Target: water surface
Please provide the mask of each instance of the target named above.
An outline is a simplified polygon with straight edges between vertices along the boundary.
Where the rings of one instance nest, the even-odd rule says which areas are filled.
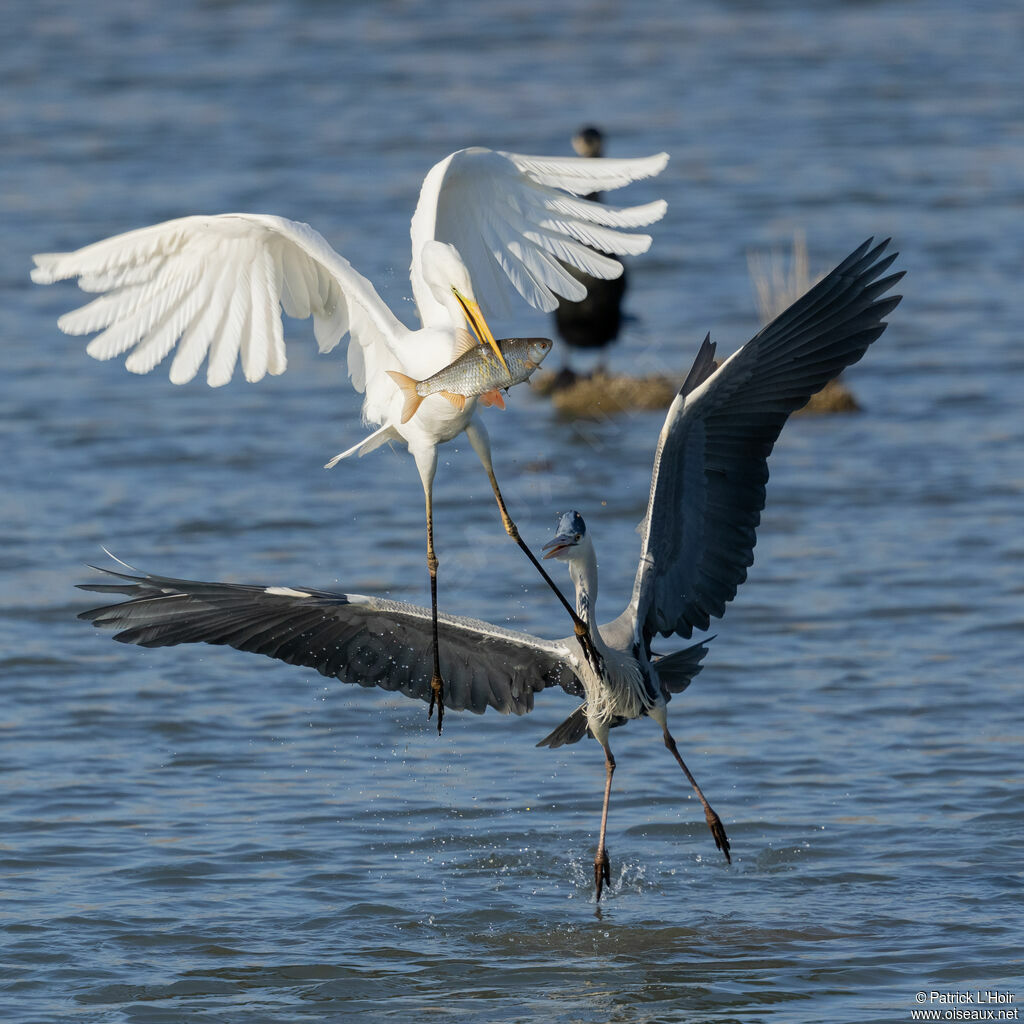
[[[1014,4],[949,2],[797,5],[497,2],[485,4],[133,3],[9,3],[2,44],[0,322],[3,345],[0,642],[4,1019],[91,1022],[381,1020],[704,1022],[909,1021],[917,990],[1021,989],[1022,461],[1020,268],[1024,262],[1024,139],[1019,58],[1024,26]],[[474,143],[525,152],[568,152],[568,135],[587,120],[606,128],[611,155],[670,151],[669,170],[628,197],[670,201],[651,252],[632,265],[629,327],[612,365],[684,372],[706,330],[729,352],[757,329],[746,255],[806,232],[814,266],[824,271],[869,235],[894,235],[908,273],[890,331],[848,375],[863,414],[789,423],[775,453],[755,568],[721,624],[703,675],[671,708],[674,734],[733,838],[732,867],[715,852],[698,807],[649,721],[618,730],[609,841],[614,885],[597,911],[590,879],[604,769],[595,743],[553,752],[533,747],[574,705],[564,693],[544,694],[531,717],[450,716],[439,740],[419,705],[227,650],[122,648],[74,618],[91,598],[72,589],[107,547],[144,568],[181,576],[325,587],[426,602],[421,490],[406,454],[386,450],[328,473],[321,464],[360,437],[358,405],[338,356],[318,358],[306,325],[291,323],[288,374],[215,392],[94,362],[54,324],[79,293],[28,284],[29,257],[186,213],[250,210],[309,220],[410,319],[407,225],[425,169],[453,149]],[[561,510],[581,509],[598,544],[602,610],[614,616],[629,594],[660,413],[572,425],[523,387],[488,422],[509,504],[528,540],[542,544]],[[436,496],[443,606],[551,636],[568,630],[550,596],[500,528],[483,474],[465,443],[444,448]],[[547,319],[522,308],[500,333],[547,333]]]

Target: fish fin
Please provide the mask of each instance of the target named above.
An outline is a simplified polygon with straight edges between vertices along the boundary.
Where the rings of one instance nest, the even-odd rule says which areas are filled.
[[[460,411],[464,409],[466,401],[466,396],[459,393],[444,390],[438,393],[450,402],[454,407]]]
[[[405,401],[402,412],[401,423],[406,423],[416,412],[423,400],[416,390],[418,382],[406,375],[396,371],[386,371],[402,391]]]
[[[485,406],[493,406],[503,410],[506,407],[500,389],[493,389],[481,394],[478,399],[481,404]]]
[[[457,328],[455,334],[455,341],[452,362],[479,345],[473,335],[469,331],[464,328]]]
[[[539,364],[533,361],[528,359],[525,363],[525,368],[528,372],[532,372],[538,368]]]

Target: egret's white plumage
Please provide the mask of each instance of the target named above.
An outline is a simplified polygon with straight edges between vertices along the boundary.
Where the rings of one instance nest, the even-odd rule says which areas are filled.
[[[596,278],[575,267],[568,267],[568,272],[585,286],[586,296],[580,300],[563,299],[554,312],[554,321],[557,332],[567,347],[564,353],[563,368],[555,379],[555,386],[568,385],[578,377],[569,366],[569,350],[576,348],[587,350],[600,350],[612,344],[618,337],[623,319],[622,304],[627,284],[626,272],[613,279]],[[573,136],[572,145],[578,155],[590,158],[603,157],[604,141],[601,131],[593,126],[585,126]],[[591,193],[586,198],[600,202],[600,193]]]
[[[247,381],[283,372],[287,364],[280,313],[299,319],[312,317],[319,350],[328,352],[350,333],[349,371],[354,387],[365,394],[364,420],[382,424],[395,388],[383,372],[381,361],[396,360],[410,371],[433,373],[449,362],[456,328],[466,326],[466,317],[452,293],[453,287],[491,311],[506,311],[512,288],[538,309],[553,310],[560,296],[581,298],[584,289],[559,266],[554,256],[600,277],[617,277],[622,266],[590,247],[624,255],[646,251],[651,237],[628,230],[653,223],[665,213],[663,200],[617,210],[576,197],[599,188],[608,190],[661,172],[668,156],[609,160],[533,157],[473,148],[450,154],[427,173],[411,225],[412,256],[410,278],[422,327],[410,331],[382,301],[373,286],[311,226],[275,216],[242,213],[184,217],[109,238],[70,253],[38,254],[31,277],[39,284],[77,277],[82,290],[103,293],[98,299],[60,318],[57,325],[70,335],[101,332],[86,349],[94,358],[107,359],[127,353],[126,365],[133,372],[148,373],[177,347],[169,376],[176,384],[190,381],[208,358],[207,381],[214,388],[229,383],[239,358]]]
[[[147,374],[174,350],[169,379],[178,385],[194,379],[205,359],[209,386],[227,385],[239,361],[249,382],[284,372],[287,362],[281,313],[299,319],[312,318],[319,350],[329,352],[348,334],[347,368],[353,386],[364,395],[362,421],[378,429],[331,461],[364,454],[393,439],[405,442],[416,461],[427,500],[428,558],[433,583],[436,567],[430,523],[432,484],[437,462],[436,447],[466,430],[490,477],[508,532],[519,541],[494,480],[489,443],[482,423],[474,420],[476,399],[459,409],[440,396],[429,396],[410,420],[402,424],[403,397],[388,371],[423,380],[449,364],[455,356],[457,332],[469,326],[494,345],[479,307],[505,311],[513,289],[538,310],[554,310],[560,296],[580,299],[586,290],[558,263],[559,259],[602,279],[622,273],[621,264],[602,253],[633,254],[647,250],[651,237],[631,231],[664,216],[663,200],[617,210],[578,197],[660,173],[668,159],[665,153],[645,158],[604,160],[528,156],[471,147],[451,154],[427,172],[411,224],[411,284],[422,326],[410,330],[382,301],[372,284],[308,225],[268,215],[242,213],[186,217],[115,236],[70,253],[36,255],[32,279],[41,284],[78,276],[81,289],[102,295],[57,322],[70,335],[99,332],[86,349],[97,360],[125,355],[128,370]]]

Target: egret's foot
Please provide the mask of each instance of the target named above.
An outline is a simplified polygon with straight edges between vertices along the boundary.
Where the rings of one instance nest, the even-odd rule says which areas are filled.
[[[606,882],[610,885],[610,863],[606,849],[602,847],[598,852],[595,858],[594,865],[594,874],[596,890],[596,901],[599,902]]]
[[[722,822],[718,815],[709,806],[705,812],[706,820],[715,841],[716,846],[724,855],[728,863],[731,863],[730,848],[730,842],[727,836],[726,831]]]
[[[603,660],[594,643],[588,627],[581,621],[577,621],[574,625],[575,634],[583,650],[585,658],[597,674],[601,675],[603,671]]]
[[[435,673],[432,677],[430,685],[431,687],[431,695],[428,713],[428,720],[432,718],[434,709],[436,704],[438,713],[437,722],[437,729],[439,736],[442,730],[444,710],[443,693],[443,683],[441,677]]]

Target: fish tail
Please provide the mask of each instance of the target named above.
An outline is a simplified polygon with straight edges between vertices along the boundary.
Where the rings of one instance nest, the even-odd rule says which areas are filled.
[[[423,400],[416,390],[418,382],[412,378],[397,371],[386,371],[402,391],[405,401],[402,412],[401,423],[406,423],[415,414]]]

